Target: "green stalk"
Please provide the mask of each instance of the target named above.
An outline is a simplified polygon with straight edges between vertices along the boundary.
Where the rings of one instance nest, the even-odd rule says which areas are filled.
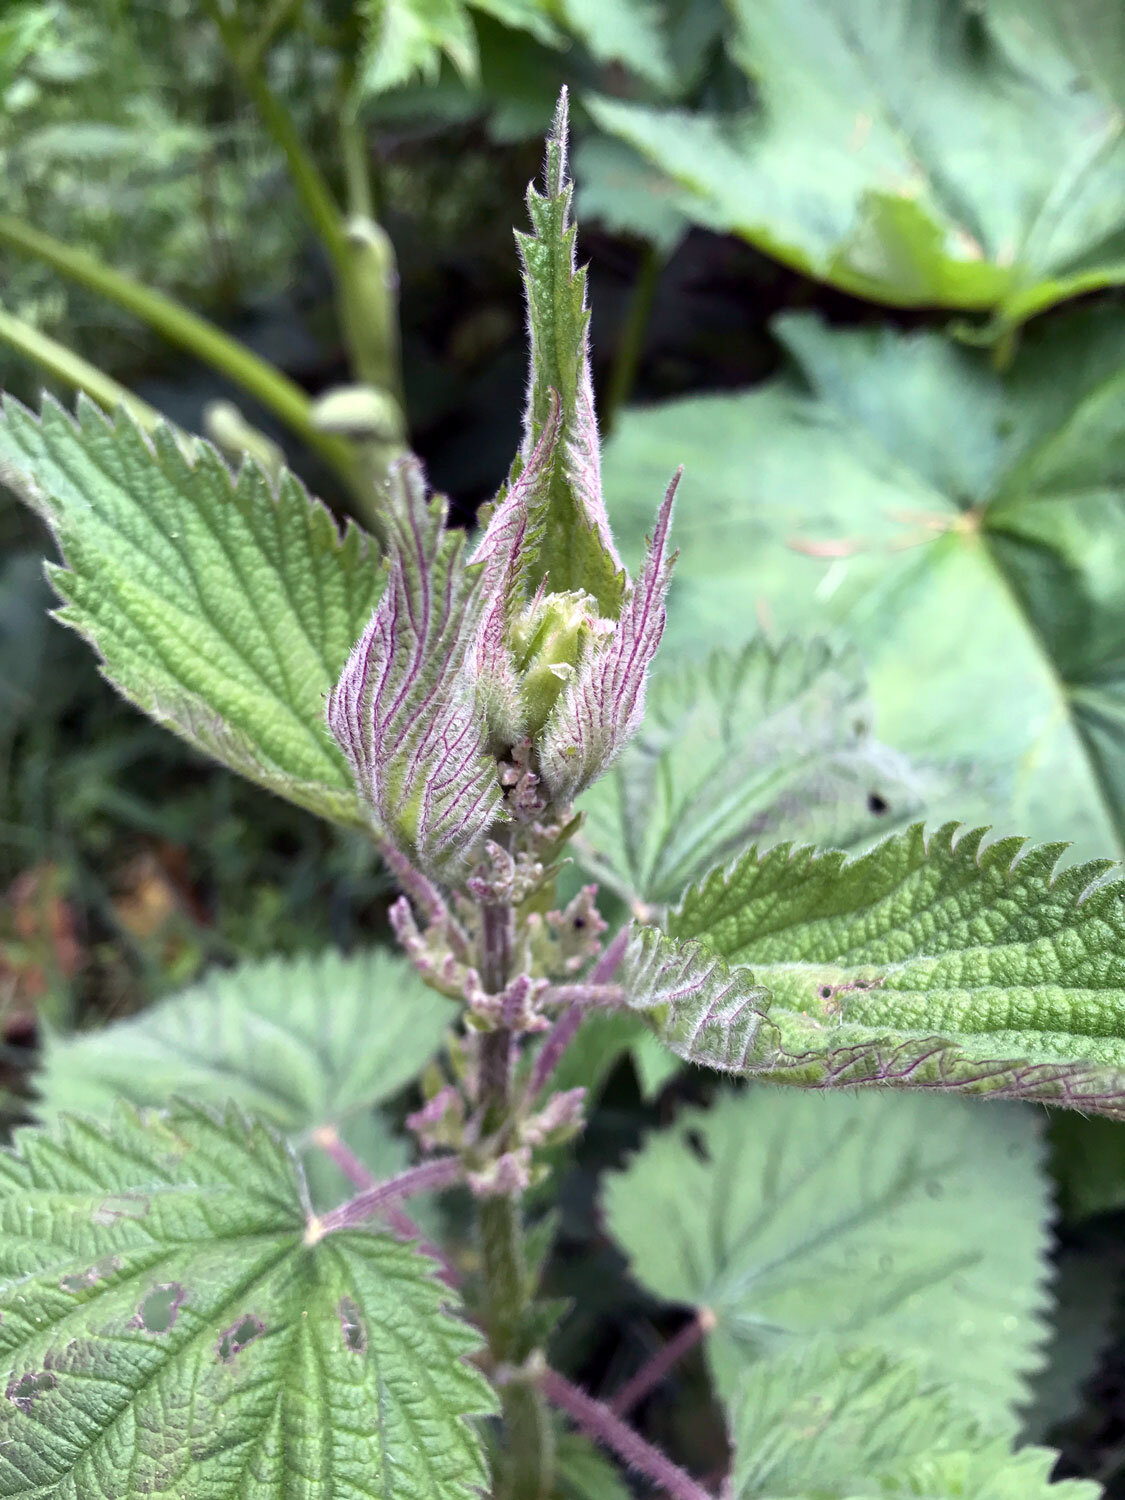
[[[164,420],[158,411],[129,391],[106,373],[70,349],[0,307],[0,339],[74,389],[83,391],[108,413],[120,406],[126,407],[145,431],[151,431]]]
[[[297,195],[308,220],[320,238],[337,268],[346,262],[347,246],[339,207],[317,165],[305,148],[285,104],[274,94],[267,81],[262,57],[254,55],[237,19],[224,13],[218,0],[207,0],[207,8],[216,26],[232,64],[263,122],[284,154]]]
[[[532,1299],[532,1285],[526,1256],[520,1202],[515,1195],[495,1194],[478,1199],[478,1220],[484,1296],[484,1326],[499,1387],[504,1434],[496,1494],[498,1500],[546,1500],[553,1488],[553,1434],[546,1404],[531,1362],[536,1351],[527,1346],[526,1326]],[[484,1128],[498,1134],[501,1142],[512,1110],[512,1032],[503,1028],[482,1037],[480,1055],[480,1100],[484,1108]],[[481,981],[492,994],[503,990],[510,977],[514,914],[511,908],[482,904]]]
[[[630,297],[602,408],[602,428],[607,437],[611,434],[619,412],[627,404],[633,392],[664,259],[662,251],[649,243],[643,250],[637,275]]]
[[[0,215],[0,243],[39,259],[64,275],[129,311],[170,340],[221,372],[269,409],[299,437],[324,458],[352,486],[357,476],[351,446],[339,437],[321,432],[312,421],[312,404],[299,386],[236,340],[163,293],[150,288],[105,265],[88,253],[65,244],[10,215]]]

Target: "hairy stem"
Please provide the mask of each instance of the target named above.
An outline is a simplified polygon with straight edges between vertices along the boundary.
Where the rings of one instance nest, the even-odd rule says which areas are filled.
[[[378,1211],[400,1238],[415,1241],[425,1253],[438,1262],[441,1267],[441,1277],[450,1287],[457,1287],[460,1279],[454,1266],[444,1253],[398,1205],[397,1199],[385,1199]],[[379,1180],[342,1139],[333,1125],[325,1125],[314,1131],[311,1139],[340,1169],[354,1185],[362,1189],[373,1189]]]
[[[327,1234],[354,1227],[383,1209],[388,1202],[424,1192],[448,1187],[463,1179],[464,1171],[460,1157],[451,1155],[437,1158],[408,1169],[394,1177],[363,1190],[343,1204],[320,1217],[311,1219],[305,1236],[308,1243],[316,1243]]]
[[[479,1199],[478,1220],[483,1286],[483,1321],[500,1396],[504,1431],[504,1444],[497,1489],[498,1500],[547,1500],[553,1484],[553,1441],[546,1405],[529,1366],[533,1352],[525,1332],[533,1289],[525,1252],[521,1208],[517,1196],[499,1192]],[[502,1152],[512,1107],[512,1034],[505,1028],[482,1036],[479,1057],[479,1098],[486,1130],[493,1132]],[[481,907],[481,978],[486,989],[495,994],[504,988],[510,976],[515,913],[507,906],[485,903]]]
[[[537,1054],[527,1089],[527,1097],[532,1100],[542,1092],[588,1013],[588,1006],[576,1002],[567,1008],[555,1023]],[[593,967],[589,976],[589,984],[608,985],[620,963],[629,940],[630,928],[625,925],[615,936]]]
[[[651,1392],[661,1385],[671,1370],[715,1327],[715,1317],[709,1308],[701,1308],[689,1322],[653,1356],[641,1368],[613,1397],[610,1408],[617,1416],[625,1416]]]
[[[0,243],[39,259],[63,275],[128,310],[158,332],[220,372],[260,402],[325,459],[351,485],[355,479],[355,460],[349,443],[317,429],[312,418],[312,405],[305,393],[287,377],[236,340],[169,297],[109,267],[85,251],[68,246],[11,215],[0,215]]]
[[[713,1500],[709,1493],[682,1469],[630,1428],[607,1406],[592,1398],[554,1371],[547,1371],[541,1378],[541,1386],[549,1401],[568,1416],[579,1429],[616,1455],[628,1466],[651,1480],[673,1500]]]

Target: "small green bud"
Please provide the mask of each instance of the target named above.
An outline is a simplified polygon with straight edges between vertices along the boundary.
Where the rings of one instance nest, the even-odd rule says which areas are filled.
[[[598,637],[613,632],[613,623],[598,616],[596,599],[582,590],[537,596],[509,625],[509,644],[521,682],[521,693],[527,716],[527,732],[533,740],[546,722],[564,685],[572,677],[590,642]]]

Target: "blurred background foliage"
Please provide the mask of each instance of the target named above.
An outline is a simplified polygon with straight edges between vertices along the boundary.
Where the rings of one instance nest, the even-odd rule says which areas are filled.
[[[827,687],[821,669],[745,725],[705,695],[666,686],[654,697],[653,735],[725,747],[746,776],[815,748],[789,793],[746,798],[747,829],[856,847],[912,816],[956,814],[1076,845],[1068,857],[1121,856],[1125,838],[1125,300],[1125,7],[1099,0],[109,0],[10,0],[0,15],[0,387],[32,403],[104,375],[184,429],[285,460],[337,509],[371,519],[372,469],[408,441],[466,524],[503,478],[517,441],[526,364],[513,226],[560,86],[571,88],[581,256],[589,260],[596,380],[604,422],[608,505],[631,558],[674,465],[687,464],[677,520],[680,559],[664,656],[686,685],[710,646],[825,632],[863,661]],[[384,937],[388,884],[360,837],[328,828],[201,760],[113,696],[84,645],[49,621],[39,526],[0,498],[0,1064],[13,1109],[41,1028],[91,1028],[190,982],[208,964]],[[1053,1353],[1027,1431],[1064,1445],[1064,1472],[1092,1474],[1125,1496],[1125,1344],[1118,1324],[1125,1176],[1121,1126],[1069,1117],[1050,1126],[1061,1217]],[[559,1292],[595,1267],[600,1299],[563,1326],[567,1364],[613,1380],[675,1329],[675,1320],[628,1283],[593,1214],[595,1172],[708,1084],[592,1028],[602,1104],[565,1186]],[[705,1378],[691,1361],[644,1415],[653,1433],[710,1453]],[[354,246],[372,250],[380,279],[374,302],[352,278]],[[622,896],[641,878],[593,850],[589,864]],[[615,814],[609,781],[591,802],[590,835]],[[823,706],[855,714],[847,735],[824,734]],[[585,1500],[609,1500],[594,1465]],[[207,320],[183,330],[178,308]]]

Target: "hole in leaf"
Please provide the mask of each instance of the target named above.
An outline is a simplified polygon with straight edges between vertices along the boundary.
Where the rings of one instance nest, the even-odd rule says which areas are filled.
[[[338,1309],[345,1346],[350,1350],[361,1354],[365,1352],[367,1341],[366,1330],[363,1324],[358,1306],[352,1299],[346,1297],[341,1299]]]
[[[35,1400],[40,1395],[54,1388],[57,1384],[57,1377],[49,1371],[33,1371],[20,1376],[8,1384],[6,1394],[9,1401],[26,1413],[30,1411]]]
[[[229,1362],[244,1350],[246,1346],[264,1332],[264,1324],[254,1315],[246,1315],[240,1319],[222,1335],[217,1346],[218,1357],[224,1362]]]
[[[151,1333],[163,1334],[169,1331],[176,1321],[179,1309],[185,1298],[184,1288],[177,1283],[159,1285],[146,1295],[140,1305],[134,1324]]]
[[[60,1279],[60,1289],[72,1295],[77,1295],[93,1286],[98,1282],[121,1268],[121,1259],[115,1255],[104,1258],[83,1272],[68,1274]]]
[[[889,803],[878,791],[870,791],[867,798],[867,808],[872,815],[879,816],[885,815],[889,810]]]
[[[834,992],[833,986],[829,984],[823,984],[818,987],[817,994],[820,999],[826,1001],[832,999]]]

